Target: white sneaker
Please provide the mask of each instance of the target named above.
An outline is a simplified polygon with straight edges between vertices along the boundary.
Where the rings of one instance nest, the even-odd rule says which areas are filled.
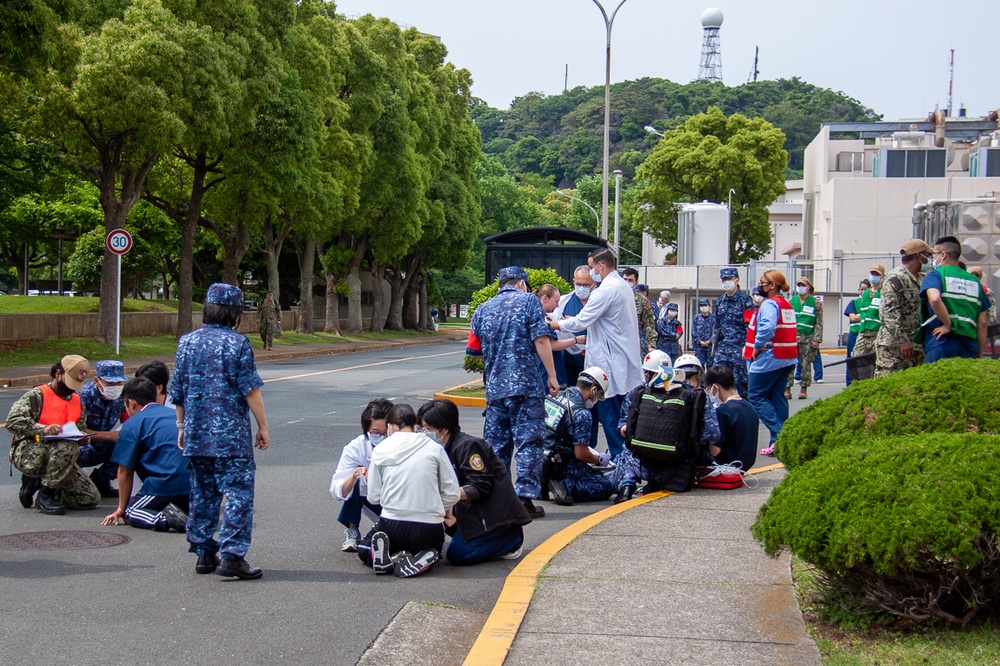
[[[357,543],[360,538],[360,533],[358,528],[354,527],[348,527],[344,533],[344,541],[342,545],[342,552],[357,552]]]
[[[516,550],[502,556],[502,559],[507,560],[515,560],[519,559],[522,555],[523,550],[523,546],[516,549]]]
[[[372,535],[371,544],[371,553],[373,570],[377,574],[391,574],[395,566],[391,558],[389,551],[389,541],[387,535],[383,532],[379,531]]]
[[[825,383],[823,379],[817,379],[813,381],[815,382],[813,383],[821,384]]]
[[[400,578],[413,577],[427,572],[439,561],[440,556],[436,550],[428,549],[414,556],[405,557],[398,562],[395,568],[395,575]]]

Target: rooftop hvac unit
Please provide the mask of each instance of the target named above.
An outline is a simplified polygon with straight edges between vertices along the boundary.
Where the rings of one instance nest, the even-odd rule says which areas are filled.
[[[885,178],[912,178],[945,177],[946,168],[947,148],[929,148],[895,149],[882,148],[876,153],[873,165],[873,176]]]
[[[1000,148],[996,147],[982,147],[972,153],[969,166],[970,177],[1000,177]]]
[[[864,170],[864,152],[843,151],[837,154],[836,159],[836,172],[859,172]]]

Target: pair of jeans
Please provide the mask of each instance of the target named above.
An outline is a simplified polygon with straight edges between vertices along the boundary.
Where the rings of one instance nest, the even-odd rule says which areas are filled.
[[[961,336],[952,332],[939,339],[926,332],[924,338],[925,364],[947,358],[977,358],[979,349],[977,339]]]
[[[849,332],[847,342],[846,355],[848,359],[852,356],[858,333],[856,332]],[[850,386],[851,380],[850,372],[846,372],[846,386]]]
[[[754,408],[759,418],[769,430],[770,436],[770,446],[775,443],[789,412],[788,401],[784,396],[789,375],[795,367],[790,365],[786,367],[764,372],[749,373],[748,400]]]
[[[523,545],[523,528],[519,525],[510,525],[503,529],[491,531],[469,541],[463,539],[459,530],[453,534],[446,555],[450,564],[457,566],[471,565],[494,560],[515,551]]]
[[[345,527],[356,526],[360,525],[363,510],[366,505],[370,510],[376,514],[380,514],[381,510],[381,506],[370,503],[367,498],[362,496],[360,492],[360,482],[355,486],[350,496],[344,502],[338,517],[338,521]]]
[[[622,451],[624,447],[624,438],[621,434],[618,426],[624,395],[609,396],[597,403],[598,414],[607,440],[608,451],[613,458],[617,457]]]

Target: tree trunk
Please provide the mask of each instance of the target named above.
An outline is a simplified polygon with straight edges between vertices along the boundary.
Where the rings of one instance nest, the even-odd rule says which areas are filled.
[[[233,226],[208,219],[202,217],[201,224],[216,234],[224,251],[223,270],[222,281],[228,284],[239,285],[239,267],[250,246],[250,236],[249,229],[246,224],[239,222]]]
[[[418,329],[419,321],[418,315],[419,297],[419,281],[416,275],[410,275],[408,278],[408,283],[404,291],[403,324],[406,329],[414,330]]]
[[[403,291],[405,286],[401,261],[397,261],[394,265],[390,277],[390,284],[391,290],[389,311],[386,326],[389,330],[403,331]]]
[[[385,311],[385,300],[383,290],[383,280],[386,269],[385,265],[373,260],[371,264],[372,287],[373,291],[372,305],[371,330],[374,333],[380,333],[384,330],[387,313]]]
[[[360,333],[363,329],[363,324],[361,302],[361,282],[358,273],[358,266],[354,265],[346,277],[346,281],[350,289],[348,300],[348,307],[347,330],[351,332]]]
[[[418,323],[418,330],[426,332],[428,329],[428,317],[429,309],[427,301],[427,277],[426,272],[421,271],[419,275]]]
[[[296,332],[306,334],[314,334],[313,309],[313,294],[315,261],[317,250],[317,240],[311,235],[302,246],[294,237],[300,272],[300,297],[299,318],[296,328]]]
[[[339,295],[335,289],[339,281],[339,276],[331,273],[325,273],[326,287],[325,302],[326,308],[324,332],[342,335],[340,328],[339,315]]]

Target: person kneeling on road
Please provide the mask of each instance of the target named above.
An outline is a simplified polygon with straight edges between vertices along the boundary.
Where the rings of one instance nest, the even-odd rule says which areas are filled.
[[[122,518],[133,527],[158,531],[185,532],[191,485],[191,476],[185,457],[177,446],[178,432],[175,410],[157,403],[157,386],[146,378],[132,378],[125,382],[122,393],[125,409],[129,416],[120,431],[110,459],[117,467],[118,493],[119,497],[117,509],[102,521],[102,525],[118,525]],[[132,489],[136,473],[142,482],[141,490],[133,498]]]
[[[597,366],[585,369],[580,375],[575,386],[567,389],[556,397],[546,399],[546,414],[547,450],[543,472],[546,487],[553,501],[560,505],[571,505],[577,502],[600,501],[609,499],[616,489],[611,480],[592,466],[607,466],[611,459],[608,453],[595,453],[590,447],[591,416],[590,408],[603,398],[609,383],[608,375]]]
[[[505,465],[484,440],[460,431],[458,409],[451,401],[433,400],[424,404],[416,414],[423,432],[443,445],[459,481],[461,499],[452,509],[453,518],[446,517],[446,531],[452,537],[446,555],[452,565],[471,565],[500,558],[517,559],[521,555],[524,536],[522,526],[532,521],[529,514],[515,492]]]
[[[414,431],[417,419],[412,407],[406,404],[397,404],[390,409],[386,417],[388,438],[373,450],[371,465],[368,471],[368,501],[383,506],[380,519],[357,545],[357,552],[362,562],[372,567],[376,574],[396,573],[397,577],[410,577],[426,573],[439,561],[445,535],[444,524],[447,511],[460,500],[459,482],[443,448],[425,434]]]

